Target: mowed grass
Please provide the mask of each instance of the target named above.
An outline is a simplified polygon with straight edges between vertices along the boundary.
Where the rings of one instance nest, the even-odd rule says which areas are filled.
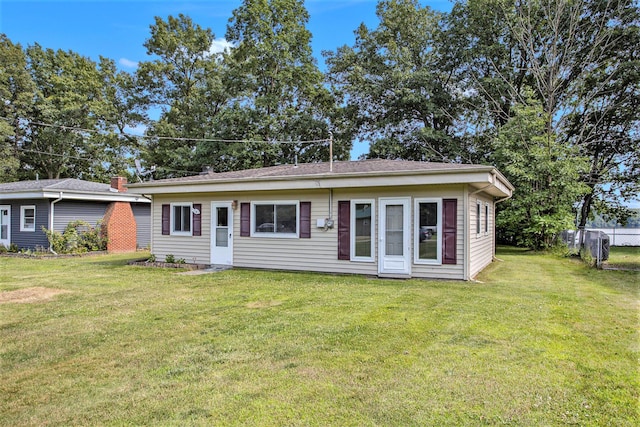
[[[611,247],[608,261],[606,262],[609,267],[614,268],[623,268],[640,270],[640,247]]]
[[[473,283],[423,280],[393,281],[361,277],[237,270],[198,276],[177,275],[174,271],[126,266],[127,256],[107,256],[52,260],[0,258],[0,292],[40,286],[70,291],[43,302],[0,304],[0,425],[353,425],[597,425],[636,426],[639,421],[639,284],[637,272],[593,270],[576,261],[505,248],[498,255],[504,261],[494,263]]]

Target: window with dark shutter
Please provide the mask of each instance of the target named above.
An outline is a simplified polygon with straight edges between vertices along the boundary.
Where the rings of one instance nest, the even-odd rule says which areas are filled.
[[[162,235],[169,235],[170,233],[170,212],[171,208],[169,204],[163,204],[162,207]]]
[[[241,203],[240,210],[240,236],[245,237],[249,237],[251,230],[251,203]]]
[[[350,201],[338,201],[338,259],[343,260],[350,260]]]
[[[193,236],[201,236],[201,213],[202,205],[200,204],[193,204],[192,209],[193,234]]]
[[[443,231],[442,229],[443,236],[442,249],[443,253],[442,260],[443,264],[456,264],[457,262],[456,256],[457,250],[457,199],[443,199]]]
[[[300,216],[299,220],[300,224],[299,229],[299,238],[311,238],[311,202],[300,202],[299,205]]]

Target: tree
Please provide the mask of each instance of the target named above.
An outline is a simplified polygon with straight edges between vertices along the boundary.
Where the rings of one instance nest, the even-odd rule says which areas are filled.
[[[496,225],[500,231],[501,238],[516,244],[538,249],[549,247],[559,232],[572,226],[574,215],[571,206],[585,190],[579,178],[586,168],[586,159],[582,157],[576,147],[569,149],[555,137],[550,137],[547,128],[547,116],[540,102],[532,98],[528,90],[527,103],[513,106],[513,116],[500,130],[494,144],[494,156],[496,163],[503,165],[502,170],[517,190],[511,199],[506,201],[496,217]]]
[[[325,53],[329,69],[329,79],[335,91],[342,95],[357,135],[361,139],[373,140],[368,157],[402,158],[416,160],[459,161],[464,155],[460,142],[455,136],[455,122],[460,108],[453,91],[453,69],[448,67],[442,52],[442,40],[440,36],[439,22],[441,15],[426,7],[421,7],[416,0],[386,0],[378,2],[377,13],[381,23],[373,31],[363,24],[356,30],[356,41],[353,47],[343,46],[333,53]]]
[[[600,211],[615,200],[638,191],[638,80],[638,7],[634,0],[535,0],[529,1],[471,0],[454,6],[448,25],[449,37],[460,41],[457,57],[464,58],[459,67],[467,72],[470,90],[467,89],[470,118],[476,118],[477,127],[490,137],[513,115],[511,110],[516,103],[526,103],[522,96],[524,86],[531,86],[545,113],[547,138],[557,138],[570,150],[576,150],[590,159],[591,169],[579,179],[587,185],[583,197],[579,224],[585,224],[593,202],[598,203]],[[488,121],[482,110],[490,112]]]
[[[26,136],[22,145],[24,152],[22,156],[22,178],[33,178],[37,174],[49,178],[57,178],[69,176],[81,178],[91,178],[102,177],[104,170],[98,159],[103,150],[89,142],[96,124],[95,109],[101,101],[101,79],[95,63],[89,59],[71,51],[44,49],[37,44],[27,48],[28,68],[36,88],[33,104],[29,114],[29,119],[24,125]]]
[[[34,92],[34,86],[26,67],[26,58],[24,52],[19,44],[13,44],[6,35],[0,33],[0,182],[7,182],[16,179],[19,165],[19,154],[18,149],[21,145],[24,137],[21,126],[21,119],[25,118],[31,105]]]
[[[224,125],[230,130],[235,130],[234,139],[245,139],[253,142],[231,146],[229,161],[233,163],[232,168],[267,166],[282,162],[292,162],[296,154],[301,162],[328,160],[329,152],[327,143],[307,144],[297,144],[295,141],[322,140],[327,138],[331,129],[330,122],[336,110],[335,100],[323,84],[323,77],[313,57],[310,44],[311,34],[306,27],[309,17],[302,0],[245,0],[234,12],[227,28],[226,39],[235,45],[226,61],[230,71],[229,90],[233,95],[233,103],[227,117],[230,121]],[[334,152],[337,158],[347,158],[351,142],[337,137]],[[242,127],[229,127],[229,123],[240,123]],[[289,141],[289,144],[274,144],[273,141]]]
[[[149,55],[155,55],[156,59],[141,63],[137,72],[139,81],[150,104],[161,109],[160,119],[152,123],[148,131],[144,157],[148,163],[159,167],[158,175],[162,177],[187,175],[200,169],[201,158],[195,158],[196,140],[211,136],[213,122],[226,103],[228,96],[222,84],[222,64],[220,60],[221,52],[210,52],[214,36],[211,30],[195,25],[189,17],[181,14],[176,18],[171,16],[165,21],[158,17],[155,18],[155,24],[151,26],[151,36],[144,44]]]

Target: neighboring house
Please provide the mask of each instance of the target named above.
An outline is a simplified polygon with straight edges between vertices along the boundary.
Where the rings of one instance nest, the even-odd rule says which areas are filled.
[[[62,233],[70,221],[82,220],[94,226],[101,220],[108,233],[108,250],[112,252],[136,251],[136,247],[147,247],[150,243],[150,201],[140,195],[126,192],[126,178],[116,177],[111,179],[111,185],[74,179],[52,179],[6,183],[0,184],[0,245],[7,247],[12,244],[22,249],[48,248],[49,244],[42,227]]]
[[[210,173],[189,177],[163,180],[129,185],[130,191],[152,197],[152,253],[161,261],[169,254],[193,263],[220,264],[249,268],[366,274],[387,277],[414,277],[470,280],[493,261],[495,247],[494,216],[496,203],[511,196],[513,187],[499,171],[489,166],[382,160],[363,161],[287,165],[223,173]]]

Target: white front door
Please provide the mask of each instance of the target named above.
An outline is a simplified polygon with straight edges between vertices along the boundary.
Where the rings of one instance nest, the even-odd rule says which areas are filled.
[[[233,265],[233,216],[231,202],[212,202],[211,229],[211,264],[224,265]]]
[[[410,238],[411,234],[410,225],[410,198],[379,198],[379,205],[379,273],[384,274],[394,274],[407,275],[411,273],[411,257]]]
[[[0,244],[8,248],[11,242],[11,226],[10,222],[11,218],[11,205],[0,205]]]

